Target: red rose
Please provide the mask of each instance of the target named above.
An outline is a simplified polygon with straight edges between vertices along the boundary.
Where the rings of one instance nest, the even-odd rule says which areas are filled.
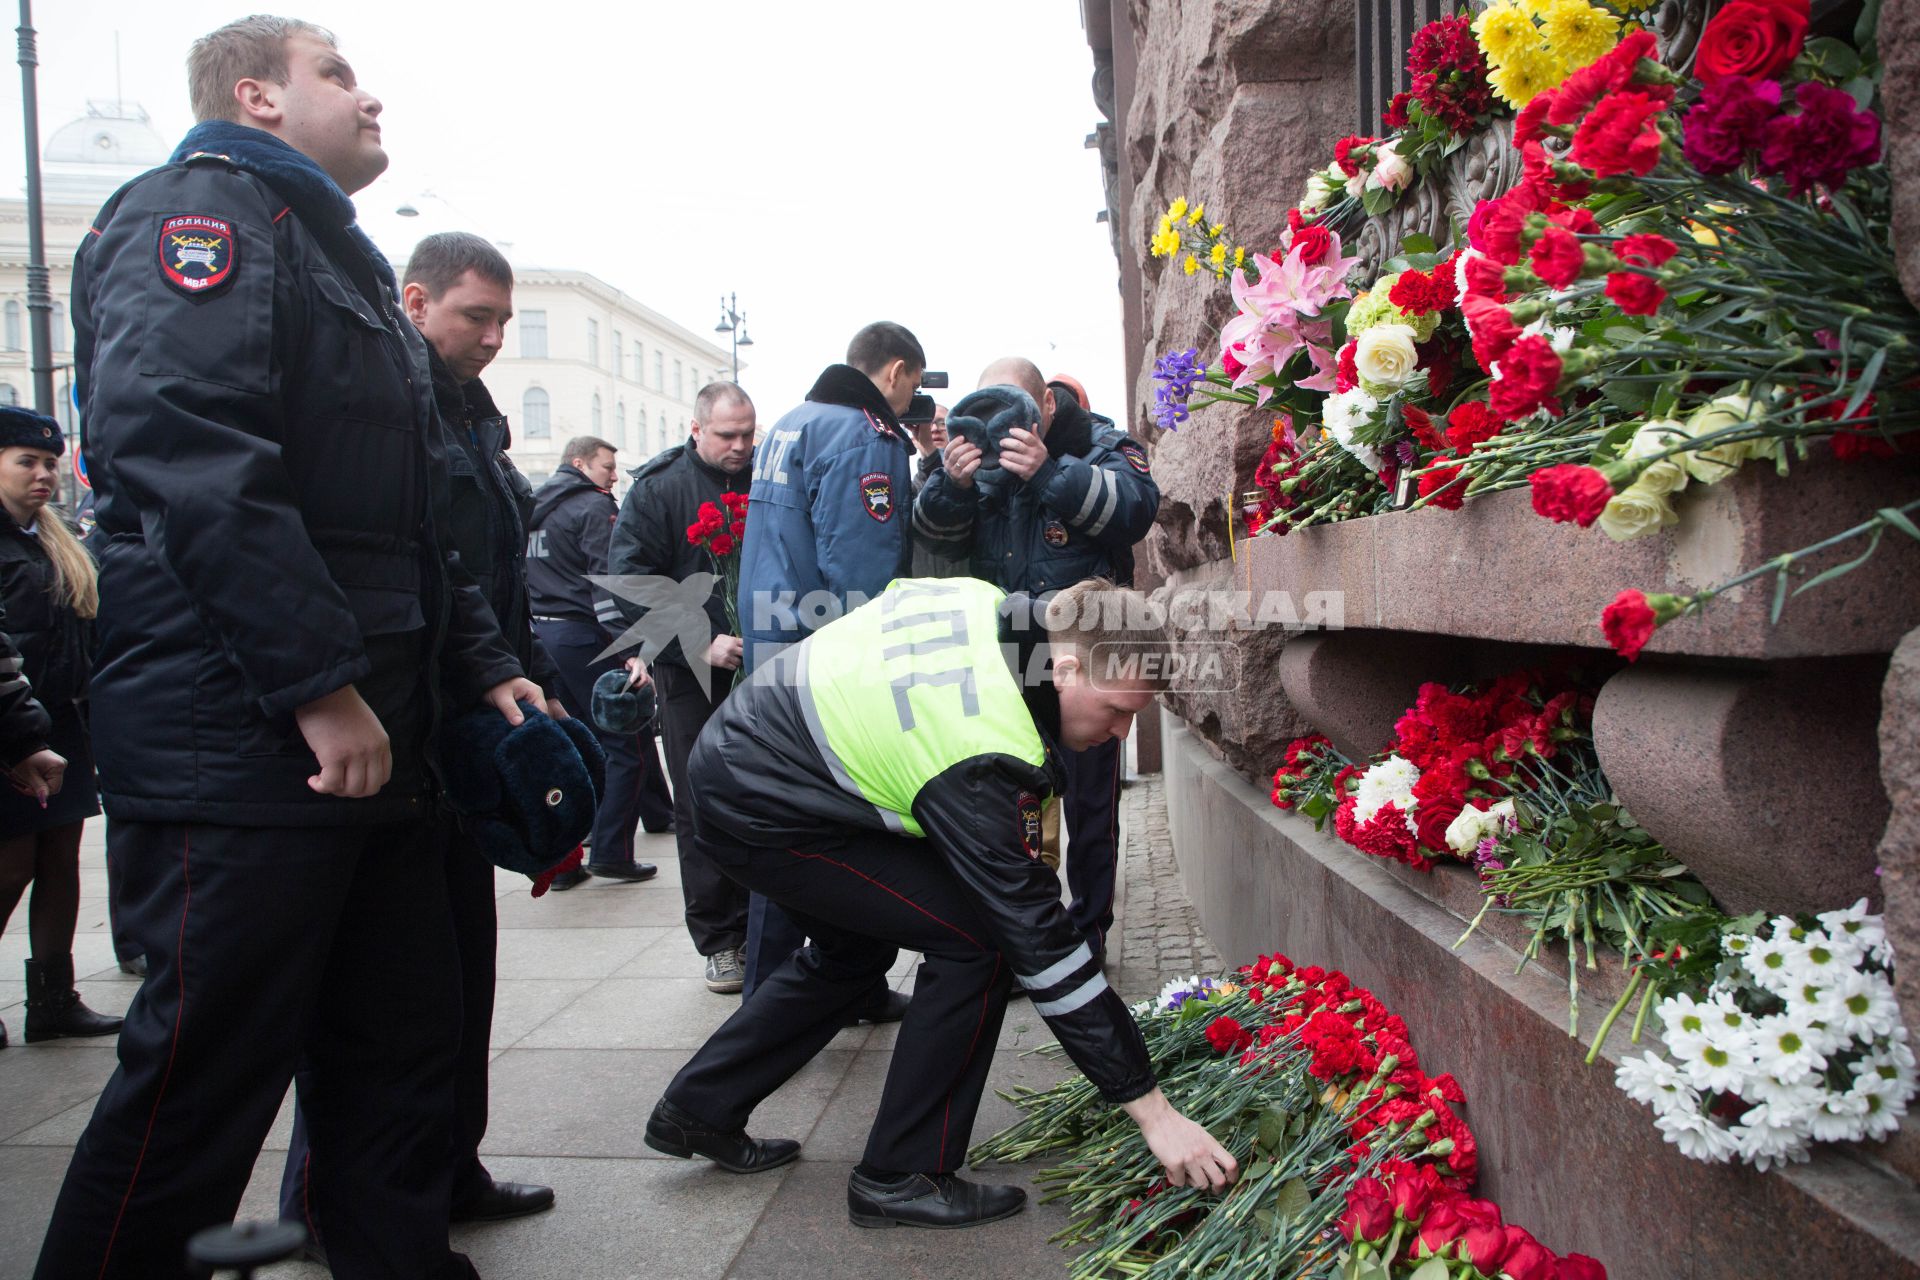
[[[1604,1266],[1593,1258],[1584,1254],[1570,1253],[1560,1260],[1558,1280],[1608,1280]]]
[[[1490,389],[1490,405],[1493,411],[1507,421],[1516,421],[1544,407],[1557,413],[1559,406],[1554,394],[1563,371],[1562,361],[1546,338],[1538,336],[1522,336],[1516,338],[1506,352],[1498,358],[1501,363],[1500,375]]]
[[[1459,1204],[1458,1211],[1466,1224],[1461,1234],[1461,1256],[1472,1262],[1476,1269],[1490,1276],[1498,1274],[1509,1248],[1504,1224],[1498,1206],[1486,1200],[1465,1200]]]
[[[1601,472],[1592,467],[1574,464],[1561,464],[1536,471],[1530,478],[1533,507],[1536,513],[1556,522],[1573,522],[1584,528],[1592,525],[1602,512],[1613,494],[1612,486]]]
[[[1507,1254],[1502,1264],[1503,1272],[1511,1280],[1555,1280],[1559,1261],[1552,1252],[1540,1244],[1523,1228],[1509,1224],[1505,1229],[1507,1237]]]
[[[1409,1223],[1419,1224],[1429,1210],[1433,1191],[1432,1184],[1417,1171],[1404,1171],[1393,1181],[1390,1191],[1391,1202],[1397,1215]]]
[[[1667,296],[1666,291],[1652,278],[1632,272],[1616,272],[1608,274],[1605,294],[1626,314],[1640,316],[1653,315]]]
[[[1421,498],[1432,496],[1431,505],[1450,510],[1457,510],[1464,504],[1466,481],[1459,479],[1461,467],[1453,466],[1430,470],[1419,476],[1418,491]],[[1418,816],[1422,824],[1422,838],[1425,839],[1426,814],[1423,809]]]
[[[1299,255],[1302,262],[1308,265],[1318,264],[1324,260],[1331,248],[1332,234],[1326,226],[1317,223],[1301,227],[1294,235],[1290,252]]]
[[[1459,1210],[1463,1197],[1453,1196],[1438,1200],[1430,1206],[1420,1224],[1418,1238],[1427,1253],[1436,1253],[1453,1243],[1466,1230],[1467,1222]]]
[[[1662,265],[1673,257],[1678,252],[1676,244],[1666,237],[1655,233],[1640,233],[1622,237],[1613,247],[1614,254],[1623,262],[1636,265],[1655,267]]]
[[[1393,1222],[1393,1206],[1383,1185],[1374,1177],[1360,1179],[1347,1194],[1347,1208],[1338,1221],[1340,1228],[1346,1239],[1376,1241],[1384,1239],[1391,1230]]]
[[[1695,53],[1695,72],[1706,83],[1731,74],[1770,79],[1786,69],[1801,52],[1810,18],[1809,0],[1736,0],[1718,12],[1703,30]]]
[[[732,552],[736,544],[732,536],[725,533],[715,534],[709,546],[713,554],[718,557],[724,557]]]
[[[1407,106],[1414,96],[1410,92],[1401,91],[1392,98],[1382,117],[1382,123],[1391,130],[1404,129],[1410,122],[1407,113]]]
[[[1564,228],[1549,226],[1533,244],[1529,257],[1534,271],[1542,280],[1555,289],[1565,289],[1579,279],[1585,264],[1584,251],[1578,239]]]
[[[1604,610],[1601,623],[1603,632],[1610,645],[1629,661],[1634,661],[1651,637],[1657,625],[1657,617],[1643,593],[1637,589],[1623,590]]]
[[[1570,152],[1571,160],[1603,178],[1630,172],[1643,176],[1652,171],[1661,154],[1663,136],[1657,120],[1668,104],[1661,98],[1638,90],[1618,92],[1600,100],[1576,132]]]

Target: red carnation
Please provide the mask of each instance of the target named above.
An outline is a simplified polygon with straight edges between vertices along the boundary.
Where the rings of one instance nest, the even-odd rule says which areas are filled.
[[[1477,444],[1498,434],[1503,425],[1502,421],[1493,415],[1484,402],[1468,400],[1449,412],[1447,438],[1449,443],[1459,455],[1464,456]]]
[[[1504,306],[1485,297],[1470,294],[1463,303],[1462,309],[1473,339],[1472,345],[1474,357],[1483,369],[1488,369],[1504,357],[1521,336],[1521,330]]]
[[[1598,103],[1576,132],[1570,153],[1572,160],[1603,178],[1630,172],[1643,176],[1650,172],[1659,160],[1663,138],[1657,119],[1668,105],[1664,99],[1636,90],[1614,93]]]
[[[1559,406],[1554,394],[1563,371],[1562,361],[1546,337],[1519,336],[1499,359],[1501,363],[1500,375],[1490,388],[1490,404],[1493,411],[1509,422],[1518,420],[1543,407],[1557,413]],[[1480,351],[1476,343],[1476,357]]]
[[[1549,211],[1546,216],[1551,223],[1578,235],[1599,235],[1602,229],[1591,211],[1582,205],[1570,208],[1555,208]]]
[[[1739,76],[1727,76],[1708,82],[1694,108],[1685,117],[1683,129],[1683,154],[1689,163],[1706,175],[1723,175],[1741,167],[1749,152],[1763,145],[1766,127],[1780,112],[1781,86],[1772,80],[1754,80]]]
[[[1316,223],[1299,228],[1294,235],[1290,252],[1299,255],[1302,262],[1308,265],[1314,265],[1324,261],[1331,248],[1332,234],[1326,226]]]
[[[1442,310],[1451,302],[1451,290],[1440,291],[1434,278],[1420,271],[1410,269],[1400,274],[1389,292],[1389,300],[1397,307],[1410,315],[1423,315]]]
[[[1536,471],[1530,478],[1533,507],[1536,513],[1556,522],[1573,522],[1584,528],[1593,525],[1613,495],[1613,488],[1604,475],[1593,467],[1574,464],[1561,464]]]
[[[1655,58],[1657,41],[1651,32],[1640,30],[1628,34],[1608,53],[1588,66],[1570,74],[1554,93],[1547,115],[1548,122],[1558,126],[1572,125],[1580,120],[1596,102],[1631,85],[1641,57]],[[1645,86],[1645,92],[1671,100],[1673,90],[1667,86]]]
[[[1410,122],[1407,112],[1408,103],[1413,99],[1413,94],[1406,90],[1395,94],[1382,116],[1382,124],[1391,130],[1405,129]]]
[[[1222,1054],[1241,1052],[1253,1045],[1253,1036],[1238,1021],[1230,1017],[1222,1016],[1214,1019],[1206,1029],[1206,1038],[1216,1051]]]
[[[731,553],[736,545],[733,537],[725,533],[715,534],[709,546],[714,555],[718,557],[723,557]]]
[[[1246,366],[1229,351],[1222,352],[1222,363],[1224,371],[1230,379],[1237,379],[1244,371]]]
[[[1342,171],[1349,177],[1356,176],[1360,170],[1360,162],[1352,157],[1351,153],[1355,150],[1377,142],[1378,138],[1355,136],[1344,137],[1336,144],[1334,153],[1336,162]]]
[[[1446,449],[1447,445],[1445,440],[1433,426],[1431,415],[1425,410],[1411,404],[1405,404],[1402,409],[1404,419],[1415,438],[1422,446],[1430,451],[1438,452]]]
[[[1584,251],[1578,239],[1563,228],[1551,225],[1536,240],[1529,254],[1534,271],[1544,282],[1556,289],[1565,289],[1578,280],[1584,267]]]
[[[1506,300],[1504,276],[1505,266],[1482,253],[1467,258],[1464,270],[1468,296],[1479,296],[1502,302]]]
[[[1637,589],[1626,589],[1602,612],[1602,630],[1610,645],[1629,661],[1635,660],[1650,639],[1658,624],[1658,618],[1643,592]]]
[[[1663,287],[1650,277],[1632,272],[1615,272],[1608,275],[1604,293],[1626,314],[1640,316],[1653,315],[1667,296]]]
[[[1543,128],[1548,112],[1555,102],[1556,95],[1552,90],[1536,94],[1521,110],[1516,118],[1513,137],[1516,148],[1538,142],[1544,135]]]
[[[1464,502],[1466,482],[1459,479],[1461,468],[1456,466],[1428,470],[1419,477],[1418,492],[1423,499],[1432,496],[1432,505],[1451,510],[1460,508]],[[1419,816],[1424,820],[1426,815],[1423,809]]]
[[[1871,111],[1860,111],[1850,93],[1809,81],[1796,87],[1797,115],[1778,117],[1768,124],[1761,158],[1764,171],[1783,175],[1794,194],[1804,194],[1816,185],[1836,188],[1844,184],[1850,171],[1874,162],[1881,156],[1880,121]]]
[[[1523,183],[1539,191],[1546,199],[1583,200],[1591,194],[1591,183],[1577,178],[1565,179],[1556,171],[1555,162],[1537,141],[1522,146],[1523,162]]]
[[[1809,0],[1736,0],[1719,11],[1705,26],[1695,51],[1695,71],[1702,81],[1710,83],[1724,76],[1744,76],[1769,79],[1784,71],[1801,52],[1810,18]]]
[[[1623,262],[1650,267],[1659,267],[1676,255],[1678,250],[1674,242],[1662,235],[1654,233],[1640,233],[1622,237],[1613,247],[1614,254]]]
[[[1358,384],[1357,361],[1357,340],[1351,340],[1343,347],[1338,355],[1335,379],[1335,390],[1337,394],[1352,390]]]
[[[729,531],[733,538],[737,540],[744,538],[745,526],[745,519],[737,519],[730,524]]]

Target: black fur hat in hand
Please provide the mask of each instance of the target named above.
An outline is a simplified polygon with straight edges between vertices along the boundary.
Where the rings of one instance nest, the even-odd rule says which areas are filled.
[[[997,472],[1000,466],[998,455],[1000,445],[1014,428],[1037,429],[1042,417],[1039,408],[1026,392],[1012,385],[990,385],[971,393],[959,401],[950,411],[946,426],[949,436],[964,438],[981,449],[983,456],[979,471],[990,474]]]
[[[450,720],[441,734],[439,756],[448,802],[488,859],[502,868],[536,877],[561,861],[590,833],[597,804],[605,786],[605,753],[591,730],[576,719],[555,720],[522,701],[523,723],[514,727],[492,706]]]

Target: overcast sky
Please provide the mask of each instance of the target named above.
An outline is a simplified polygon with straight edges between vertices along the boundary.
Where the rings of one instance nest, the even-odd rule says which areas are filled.
[[[288,12],[334,29],[361,82],[381,99],[389,172],[356,198],[365,225],[398,262],[421,233],[468,228],[507,244],[516,265],[585,269],[711,340],[721,292],[737,292],[754,340],[743,379],[767,422],[793,405],[862,323],[883,317],[907,324],[962,395],[994,356],[1019,353],[1084,381],[1097,410],[1124,417],[1117,272],[1107,236],[1097,154],[1083,147],[1098,118],[1077,0],[841,0],[618,4],[314,0]],[[250,10],[201,0],[40,0],[33,15],[39,34],[41,139],[115,90],[115,33],[120,37],[120,95],[145,107],[170,143],[190,126],[183,62],[192,38]],[[25,190],[17,72],[0,93],[0,167],[11,190]],[[419,219],[393,215],[403,202],[421,208]]]

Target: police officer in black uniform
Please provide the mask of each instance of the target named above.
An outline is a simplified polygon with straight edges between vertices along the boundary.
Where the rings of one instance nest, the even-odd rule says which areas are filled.
[[[616,656],[602,657],[621,621],[613,597],[589,578],[608,574],[610,539],[619,508],[610,490],[615,477],[615,446],[601,438],[575,437],[564,445],[560,469],[535,491],[527,558],[529,587],[536,632],[559,670],[559,699],[588,716],[594,681],[622,664]],[[563,871],[552,883],[554,890],[572,889],[591,875],[630,883],[655,876],[656,865],[634,859],[636,824],[655,834],[673,829],[673,805],[650,725],[637,733],[613,734],[594,726],[607,755],[606,785],[595,818],[584,870]]]
[[[391,269],[357,228],[349,196],[383,171],[379,109],[325,30],[287,19],[253,16],[197,40],[188,62],[196,125],[169,163],[130,182],[101,211],[74,264],[76,361],[98,504],[102,599],[92,719],[112,848],[124,872],[123,912],[150,965],[119,1042],[120,1063],[79,1142],[46,1233],[37,1278],[186,1277],[186,1238],[234,1215],[260,1147],[297,1068],[315,1153],[310,1180],[337,1278],[471,1277],[472,1265],[448,1248],[453,1059],[459,1035],[459,975],[433,809],[431,741],[443,713],[490,704],[518,723],[515,698],[537,699],[483,599],[444,542],[446,459],[423,339],[398,309]]]
[[[451,232],[428,236],[415,246],[403,275],[403,302],[408,318],[426,339],[436,405],[451,434],[449,540],[480,588],[517,657],[544,690],[557,688],[557,676],[532,633],[525,578],[525,519],[531,508],[531,486],[509,458],[510,426],[477,376],[498,353],[512,310],[512,268],[497,248],[477,235]],[[494,866],[453,816],[443,817],[448,890],[461,966],[462,1008],[460,1044],[454,1079],[456,1105],[451,1218],[456,1222],[506,1219],[542,1211],[555,1203],[549,1186],[494,1180],[478,1156],[488,1117],[488,1065],[496,980],[497,922]],[[282,1179],[282,1218],[304,1224],[316,1239],[321,1232],[310,1192],[310,1142],[300,1108]],[[547,709],[565,713],[551,698]]]
[[[747,494],[757,418],[752,401],[735,382],[714,382],[697,393],[691,436],[682,447],[666,450],[635,471],[612,535],[608,566],[615,577],[685,580],[704,572],[714,577],[704,607],[709,635],[698,652],[688,653],[672,621],[635,655],[649,664],[659,692],[660,719],[674,799],[674,819],[687,927],[704,961],[707,988],[723,995],[742,989],[748,894],[702,853],[693,839],[692,796],[687,781],[687,762],[699,733],[731,689],[742,660],[743,642],[727,618],[724,583],[705,548],[691,543],[686,533],[708,503],[727,515],[721,494]],[[653,592],[632,588],[613,593],[623,621],[636,624],[648,615]]]

